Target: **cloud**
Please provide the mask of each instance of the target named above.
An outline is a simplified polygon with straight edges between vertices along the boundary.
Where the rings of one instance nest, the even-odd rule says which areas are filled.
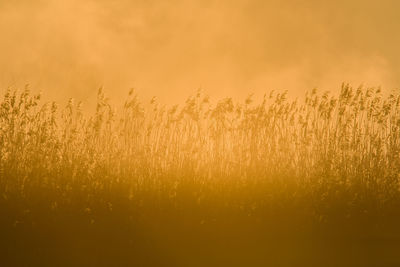
[[[307,89],[314,87],[331,90],[339,87],[342,82],[398,88],[400,55],[397,48],[400,40],[396,32],[400,25],[400,20],[395,12],[400,6],[397,1],[338,1],[326,3],[319,1],[273,1],[255,0],[251,1],[205,0],[200,1],[122,0],[115,1],[107,0],[46,0],[36,1],[0,1],[0,30],[2,37],[0,59],[0,84],[2,88],[30,83],[32,87],[43,90],[50,98],[63,99],[70,96],[89,101],[93,98],[98,87],[102,86],[115,98],[120,98],[132,87],[136,87],[139,93],[145,97],[158,95],[162,101],[180,101],[200,87],[213,96],[231,95],[241,97],[253,92],[260,93],[270,89],[288,89],[293,95],[301,94]]]

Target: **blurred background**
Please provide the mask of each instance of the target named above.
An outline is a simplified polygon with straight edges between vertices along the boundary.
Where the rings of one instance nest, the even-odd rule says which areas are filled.
[[[98,88],[102,86],[107,94],[116,102],[125,97],[130,88],[135,88],[144,101],[155,95],[162,103],[178,103],[195,93],[199,88],[214,98],[229,96],[241,98],[253,93],[257,97],[273,89],[288,90],[291,95],[303,95],[304,91],[314,88],[333,91],[338,90],[342,82],[350,83],[355,86],[380,86],[389,90],[398,88],[400,80],[400,36],[397,31],[400,27],[400,2],[395,0],[374,1],[370,0],[303,1],[297,0],[190,0],[12,0],[0,0],[0,87],[1,93],[9,87],[20,88],[28,83],[33,91],[42,91],[45,98],[64,102],[71,96],[92,106]]]

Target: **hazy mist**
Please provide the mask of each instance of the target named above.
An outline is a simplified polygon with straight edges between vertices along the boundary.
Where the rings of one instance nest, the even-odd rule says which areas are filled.
[[[2,91],[8,87],[21,87],[28,83],[35,90],[42,90],[50,99],[63,100],[70,96],[91,103],[98,87],[103,86],[108,95],[116,99],[125,95],[130,88],[134,87],[140,95],[146,98],[156,95],[164,102],[179,102],[200,88],[213,97],[230,96],[243,97],[253,92],[257,94],[274,89],[286,89],[296,95],[314,87],[332,91],[339,88],[342,82],[349,82],[354,85],[381,86],[390,89],[398,88],[400,80],[400,37],[397,32],[400,27],[400,1],[380,1],[364,0],[340,1],[292,0],[287,1],[245,0],[204,0],[194,1],[172,0],[167,1],[155,0],[36,0],[0,0],[0,87]]]

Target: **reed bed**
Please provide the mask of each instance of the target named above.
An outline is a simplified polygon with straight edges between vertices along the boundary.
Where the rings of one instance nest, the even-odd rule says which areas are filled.
[[[185,101],[184,105],[168,107],[160,105],[154,98],[150,103],[142,103],[132,89],[122,107],[113,108],[100,88],[95,114],[89,115],[82,111],[82,107],[71,99],[66,106],[60,106],[56,103],[41,103],[41,95],[32,95],[27,88],[22,92],[7,90],[0,104],[0,203],[2,209],[1,227],[8,230],[8,246],[12,240],[25,240],[16,233],[20,230],[28,235],[40,229],[44,237],[63,231],[81,233],[84,237],[88,230],[96,233],[84,240],[94,240],[103,235],[117,244],[125,251],[134,243],[139,256],[157,254],[153,247],[146,250],[147,237],[139,238],[135,229],[152,228],[157,238],[175,234],[176,239],[190,237],[199,241],[199,235],[216,236],[224,229],[230,234],[214,239],[214,243],[239,234],[235,239],[248,244],[261,244],[256,236],[276,231],[270,229],[285,229],[284,233],[298,233],[302,230],[330,229],[337,235],[363,237],[371,235],[398,237],[395,224],[399,221],[400,195],[400,94],[383,94],[379,88],[354,88],[344,84],[338,94],[324,93],[312,90],[300,100],[294,100],[284,92],[272,92],[255,101],[250,97],[239,103],[228,97],[212,105],[208,97],[199,92]],[[168,264],[172,266],[187,266],[190,256],[176,256],[183,260]],[[243,259],[258,259],[248,266],[261,262],[262,257],[245,255]],[[126,266],[129,257],[124,254],[117,265]],[[262,251],[263,245],[256,245],[248,251]],[[194,247],[210,245],[204,240]],[[30,241],[43,239],[30,235]],[[244,253],[246,249],[235,249]],[[191,255],[187,250],[183,255]]]

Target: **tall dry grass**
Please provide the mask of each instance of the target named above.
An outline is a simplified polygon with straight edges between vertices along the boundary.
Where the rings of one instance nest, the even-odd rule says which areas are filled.
[[[110,105],[103,92],[99,90],[96,112],[91,117],[83,113],[81,106],[71,99],[65,107],[54,103],[41,103],[39,95],[31,95],[28,89],[22,92],[7,90],[0,105],[0,189],[3,212],[2,227],[18,228],[21,224],[30,229],[66,224],[64,229],[78,229],[77,223],[86,222],[88,228],[97,226],[103,233],[108,231],[121,242],[132,230],[131,225],[164,225],[168,229],[188,228],[196,231],[205,225],[212,231],[226,227],[257,226],[255,233],[265,233],[272,222],[292,228],[310,227],[316,230],[317,225],[342,225],[343,220],[360,225],[350,229],[360,229],[367,221],[371,231],[383,223],[392,223],[399,207],[400,149],[400,94],[383,94],[379,88],[356,89],[344,84],[338,96],[328,93],[308,92],[303,100],[289,100],[285,92],[273,92],[254,104],[252,97],[238,103],[229,98],[223,99],[216,104],[211,104],[207,96],[197,93],[180,106],[166,107],[153,100],[149,103],[142,103],[132,90],[122,108],[116,109]],[[125,225],[125,230],[112,229],[116,225]]]

